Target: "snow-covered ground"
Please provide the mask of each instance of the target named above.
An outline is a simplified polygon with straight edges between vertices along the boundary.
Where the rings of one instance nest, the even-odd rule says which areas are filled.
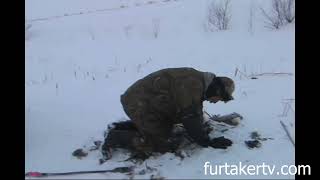
[[[287,126],[294,137],[294,100],[290,104],[291,109],[286,110],[285,99],[295,99],[294,85],[295,81],[294,70],[295,53],[294,24],[290,24],[276,31],[264,28],[263,20],[258,7],[264,7],[271,1],[231,0],[232,10],[231,30],[215,32],[208,32],[203,28],[208,0],[53,0],[26,0],[26,18],[31,27],[26,31],[25,54],[26,73],[25,84],[25,119],[26,123],[25,146],[25,171],[56,172],[111,169],[115,167],[132,165],[132,162],[119,162],[127,158],[126,154],[116,154],[113,159],[101,165],[97,162],[101,156],[98,151],[90,152],[88,156],[80,160],[70,155],[75,149],[90,145],[95,140],[103,140],[103,132],[109,123],[127,118],[120,103],[120,95],[134,82],[152,72],[166,67],[192,67],[202,71],[209,71],[222,76],[229,76],[236,81],[235,100],[228,103],[204,104],[205,110],[212,114],[240,113],[244,118],[238,127],[225,132],[224,136],[230,138],[234,143],[231,147],[225,150],[209,148],[198,148],[190,156],[182,160],[169,153],[151,158],[145,161],[150,166],[157,168],[157,171],[141,175],[136,174],[133,178],[149,178],[153,173],[168,178],[294,178],[294,176],[228,176],[224,174],[213,176],[204,174],[204,162],[209,161],[212,165],[235,164],[259,164],[264,163],[278,167],[295,164],[295,150],[280,123],[281,119]],[[258,149],[248,149],[243,142],[249,139],[250,132],[257,130],[263,137],[270,137],[275,139],[262,142],[262,147]],[[61,176],[61,178],[129,178],[129,176],[115,173],[85,175]],[[279,73],[292,73],[292,75],[267,75],[259,76],[255,79],[246,78],[243,74]],[[249,33],[249,13],[251,6],[254,10],[252,29]],[[136,165],[137,171],[146,165]],[[212,137],[222,135],[213,133]]]

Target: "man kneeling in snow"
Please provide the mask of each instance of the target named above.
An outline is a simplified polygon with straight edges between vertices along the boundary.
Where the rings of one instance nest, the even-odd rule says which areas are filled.
[[[212,73],[198,71],[192,68],[170,68],[157,71],[139,80],[129,87],[121,97],[121,102],[126,113],[131,120],[130,122],[122,123],[115,123],[115,127],[109,131],[103,146],[103,152],[106,157],[110,157],[110,149],[114,147],[127,148],[137,151],[166,152],[174,150],[175,144],[169,139],[172,135],[172,130],[175,124],[182,124],[189,136],[198,144],[203,147],[226,148],[233,143],[227,139],[210,140],[208,134],[210,133],[206,127],[203,118],[203,101],[207,101],[215,103],[219,101],[227,102],[233,99],[232,94],[235,88],[234,83],[229,77],[219,77]]]

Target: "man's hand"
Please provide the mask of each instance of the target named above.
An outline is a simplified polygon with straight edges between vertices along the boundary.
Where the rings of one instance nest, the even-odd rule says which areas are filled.
[[[232,145],[232,141],[223,137],[222,135],[221,137],[215,138],[211,140],[210,141],[209,146],[214,147],[212,148],[225,149],[228,147]]]

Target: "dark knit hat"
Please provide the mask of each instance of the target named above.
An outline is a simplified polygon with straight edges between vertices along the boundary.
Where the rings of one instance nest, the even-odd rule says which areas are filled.
[[[215,96],[219,96],[220,97],[224,100],[222,101],[229,101],[234,99],[232,96],[233,90],[234,92],[235,86],[233,80],[227,77],[214,77],[212,81],[208,87],[206,92],[206,96],[207,98]]]

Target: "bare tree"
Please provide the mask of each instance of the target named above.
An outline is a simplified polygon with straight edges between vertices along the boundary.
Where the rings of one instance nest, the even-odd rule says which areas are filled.
[[[221,1],[213,0],[209,5],[207,11],[207,27],[210,31],[219,30],[225,30],[229,29],[231,16],[230,7],[230,0],[219,0]]]
[[[290,23],[294,21],[295,17],[295,1],[293,0],[282,0],[284,1],[282,7],[282,12],[283,16],[287,23]]]
[[[274,29],[279,29],[283,24],[283,19],[281,15],[281,12],[279,4],[280,0],[272,0],[272,5],[271,12],[268,13],[268,12],[261,7],[260,8],[262,13],[265,18],[265,23],[267,28]]]
[[[271,12],[268,12],[264,9],[261,6],[260,9],[261,11],[263,16],[265,17],[265,23],[267,28],[275,29],[279,29],[282,26],[288,23],[292,23],[295,18],[295,4],[294,0],[272,0]]]

